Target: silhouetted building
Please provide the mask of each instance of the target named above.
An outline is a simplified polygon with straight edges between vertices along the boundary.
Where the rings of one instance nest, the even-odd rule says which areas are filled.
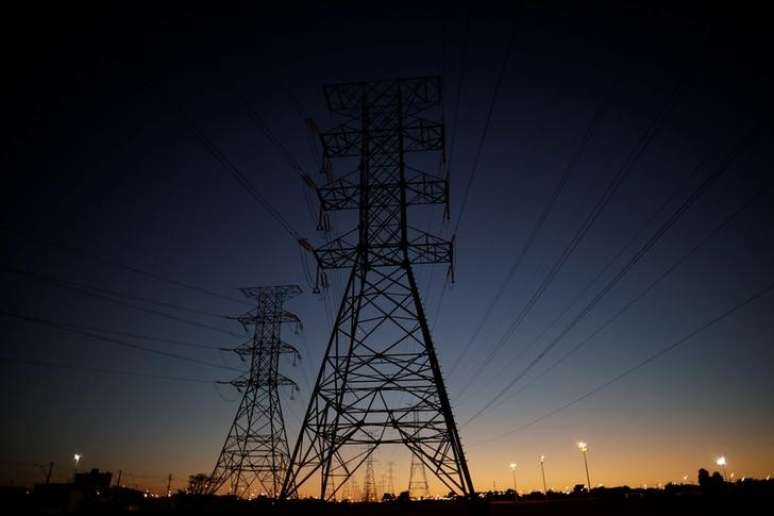
[[[48,511],[69,511],[78,510],[85,503],[92,503],[105,497],[108,493],[112,477],[111,472],[100,472],[97,468],[87,472],[74,474],[72,483],[53,483],[36,485],[33,492],[36,502]]]
[[[100,496],[100,494],[107,492],[110,486],[112,477],[112,473],[108,472],[101,472],[96,468],[86,473],[75,473],[73,484],[75,490],[83,492],[83,494]]]

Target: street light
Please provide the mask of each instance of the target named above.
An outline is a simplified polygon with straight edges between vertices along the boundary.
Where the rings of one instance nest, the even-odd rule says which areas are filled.
[[[78,473],[77,472],[78,465],[82,456],[80,453],[76,453],[73,455],[74,465],[74,473]]]
[[[516,472],[517,464],[512,462],[509,466],[512,472],[514,494],[514,499],[518,499],[517,487],[516,478]]]
[[[586,474],[587,480],[587,485],[590,494],[591,488],[589,470],[587,456],[588,450],[588,446],[586,442],[580,441],[577,444],[578,449],[580,450],[583,455]]]
[[[543,490],[544,494],[547,494],[546,481],[544,467],[545,456],[540,454],[539,461],[542,476]]]
[[[725,481],[727,481],[726,470],[727,461],[725,456],[721,456],[716,459],[716,464],[721,467],[722,472],[724,480]]]

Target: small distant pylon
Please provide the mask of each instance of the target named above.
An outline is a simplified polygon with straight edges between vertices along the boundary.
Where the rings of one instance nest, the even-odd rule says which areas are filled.
[[[365,502],[373,502],[377,501],[375,476],[374,471],[374,461],[372,456],[369,456],[366,462],[366,468],[362,500]]]
[[[350,484],[350,500],[358,500],[359,498],[359,488],[357,480],[353,477],[351,477]]]
[[[282,341],[280,336],[282,324],[289,322],[300,326],[300,318],[284,309],[284,303],[302,293],[297,285],[242,288],[243,295],[256,300],[257,309],[235,318],[247,329],[254,326],[255,330],[252,339],[247,343],[231,350],[249,365],[249,372],[230,383],[244,394],[215,467],[209,479],[208,492],[214,494],[222,490],[239,497],[249,498],[259,494],[272,497],[278,496],[289,465],[290,457],[280,399],[279,389],[284,386],[297,389],[295,382],[279,373],[279,357],[284,354],[298,356],[298,352],[293,346]]]
[[[418,458],[416,454],[412,454],[411,459],[409,482],[408,489],[410,497],[419,499],[421,498],[429,498],[429,488],[424,463]],[[413,419],[415,424],[419,425],[419,418],[417,413],[414,413]]]
[[[394,482],[394,463],[389,460],[388,465],[387,482],[385,492],[393,496],[395,495]]]

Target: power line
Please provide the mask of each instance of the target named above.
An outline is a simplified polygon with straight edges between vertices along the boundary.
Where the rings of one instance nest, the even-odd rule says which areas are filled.
[[[241,304],[249,305],[242,300],[224,295],[218,293],[197,285],[185,282],[157,274],[138,267],[111,260],[61,242],[48,241],[38,238],[31,237],[17,229],[6,226],[0,226],[0,230],[13,233],[15,238],[44,247],[56,248],[79,256],[98,264],[128,271],[139,275],[143,275],[160,282],[164,282],[174,286],[185,288],[206,295]]]
[[[301,236],[277,209],[259,192],[254,188],[249,180],[242,172],[199,127],[197,123],[181,108],[184,118],[188,123],[192,132],[203,146],[222,166],[225,170],[231,174],[238,183],[283,229],[294,240],[298,243],[304,240]]]
[[[72,286],[81,289],[92,291],[103,295],[115,297],[132,301],[152,304],[158,306],[195,314],[222,319],[226,319],[223,315],[203,310],[188,307],[164,301],[160,301],[155,299],[121,292],[70,280],[66,280],[58,279],[64,284]],[[11,271],[20,274],[30,275],[53,278],[49,276],[27,270],[15,269]]]
[[[449,150],[449,154],[446,160],[447,165],[446,174],[447,182],[449,178],[449,165],[452,159],[455,146],[456,137],[458,126],[458,118],[462,95],[462,91],[465,75],[465,65],[466,57],[468,52],[471,20],[470,12],[471,8],[469,5],[466,10],[465,23],[464,42],[463,46],[460,50],[459,63],[459,74],[455,99],[454,111],[452,123],[452,133]]]
[[[662,356],[688,341],[702,332],[732,315],[743,308],[774,291],[774,281],[752,295],[723,312],[710,319],[683,337],[657,351],[638,363],[604,382],[593,389],[565,404],[537,418],[522,426],[493,438],[482,441],[478,444],[494,441],[524,430],[573,406],[585,400],[656,360]]]
[[[309,213],[313,220],[315,219],[313,206],[309,195],[308,184],[311,179],[304,168],[285,145],[279,140],[260,114],[254,109],[251,102],[237,89],[234,89],[236,94],[245,108],[246,113],[248,117],[259,130],[261,130],[267,140],[276,147],[290,168],[294,170],[300,177],[303,181],[302,188],[302,194]]]
[[[72,370],[82,372],[90,372],[100,374],[117,375],[176,382],[216,384],[216,381],[193,378],[159,375],[140,372],[95,367],[46,361],[28,359],[12,357],[0,357],[0,362],[13,363],[26,366],[51,368],[55,369]]]
[[[159,316],[185,324],[214,331],[234,337],[243,338],[244,336],[215,326],[190,320],[161,311],[135,305],[109,294],[100,293],[88,287],[81,286],[72,282],[35,272],[16,268],[6,267],[2,269],[5,272],[26,276],[45,283],[53,284],[57,286],[79,292],[88,296],[109,301],[110,302],[128,307],[132,309],[150,314]]]
[[[614,80],[596,108],[583,135],[580,143],[566,165],[558,182],[516,258],[512,264],[505,278],[499,283],[500,287],[485,309],[484,313],[462,352],[458,357],[450,371],[452,375],[470,350],[488,321],[496,306],[508,288],[508,286],[534,243],[538,235],[553,209],[558,199],[582,155],[586,146],[594,135],[594,128],[604,116],[617,80]]]
[[[488,132],[494,108],[512,51],[513,44],[516,38],[516,31],[518,19],[512,21],[512,30],[505,51],[500,70],[498,74],[488,110],[484,127],[478,146],[471,173],[466,184],[459,214],[452,235],[453,242],[459,228],[473,182],[476,176],[483,148]],[[462,53],[460,63],[461,73],[456,100],[449,159],[447,161],[446,180],[449,181],[449,165],[454,147],[457,125],[457,120],[462,92],[462,82],[464,78],[464,57],[467,52],[467,42],[470,25],[470,14],[469,9],[466,19],[466,43]],[[433,323],[437,322],[445,295],[448,290],[446,281],[442,289],[437,302],[436,314]]]
[[[201,129],[187,112],[181,108],[182,115],[189,124],[192,131],[206,150],[235,178],[242,188],[250,194],[291,237],[303,248],[306,241],[277,208],[276,208],[256,189],[245,175]],[[244,105],[249,119],[263,132],[268,141],[277,147],[291,168],[296,171],[305,183],[311,180],[302,167],[285,145],[277,138],[259,114],[255,111],[247,98],[235,89],[236,94]],[[310,273],[302,250],[301,253],[301,263],[303,272],[309,286],[312,286]],[[314,211],[308,193],[303,185],[304,190],[302,194],[311,217],[314,219]]]
[[[539,334],[521,351],[520,356],[527,352],[534,344],[538,342],[553,328],[561,321],[564,317],[579,301],[583,299],[588,292],[626,252],[629,248],[639,240],[643,233],[657,218],[677,197],[683,188],[683,185],[678,185],[670,194],[633,235],[629,241],[625,244],[585,286]],[[696,168],[686,183],[689,184],[693,179],[699,175],[701,168]],[[498,377],[510,368],[510,363],[504,365],[496,375]]]
[[[701,248],[709,242],[746,210],[764,195],[769,193],[770,189],[762,189],[726,217],[705,236],[645,288],[632,298],[628,302],[596,329],[587,337],[579,342],[553,363],[515,392],[514,395],[522,392],[530,385],[547,374],[562,363],[568,358],[594,339],[598,335],[613,323],[633,306],[645,297],[659,284],[670,275]],[[492,407],[498,407],[504,400],[497,404]]]
[[[508,391],[517,382],[522,378],[596,306],[620,281],[678,220],[689,209],[702,197],[729,168],[734,161],[755,141],[759,131],[759,127],[757,124],[750,132],[746,134],[733,146],[731,150],[720,162],[717,169],[705,179],[653,234],[618,272],[575,317],[536,357],[483,407],[466,421],[466,424],[479,417]],[[697,167],[703,167],[703,161]]]
[[[194,348],[219,351],[223,348],[216,346],[212,346],[177,340],[146,335],[138,334],[130,332],[84,325],[77,325],[66,323],[61,324],[86,331],[123,336],[141,340]]]
[[[97,334],[86,330],[78,329],[76,326],[48,319],[39,318],[18,313],[0,310],[0,316],[18,319],[26,322],[45,326],[95,339],[144,352],[188,362],[208,367],[242,372],[240,369],[231,367],[214,364],[194,358],[151,348],[117,339]]]
[[[452,234],[455,235],[458,231],[467,203],[473,182],[477,174],[484,144],[488,133],[490,124],[501,85],[505,75],[512,51],[513,44],[517,35],[517,25],[518,19],[514,19],[512,23],[512,28],[495,84],[495,85],[488,109],[483,130],[477,148],[472,169],[465,187],[458,217]]]
[[[651,143],[660,132],[667,118],[675,107],[683,82],[683,76],[676,83],[663,108],[640,136],[635,146],[630,152],[623,164],[609,183],[601,196],[570,242],[565,248],[537,289],[488,354],[485,359],[476,369],[462,389],[459,395],[463,394],[479,376],[485,367],[492,361],[499,350],[505,345],[525,319],[561,270],[567,261],[604,210],[619,188]]]

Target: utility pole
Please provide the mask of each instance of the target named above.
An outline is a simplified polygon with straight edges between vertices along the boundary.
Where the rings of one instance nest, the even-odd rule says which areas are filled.
[[[122,470],[119,469],[115,486],[116,487],[120,488],[121,487],[121,483],[120,485],[122,474]]]
[[[517,464],[515,463],[511,463],[510,468],[512,472],[513,487],[514,493],[514,500],[518,500],[517,480],[516,475]]]
[[[545,457],[546,456],[542,455],[539,458],[539,462],[541,471],[543,488],[543,493],[545,494],[547,493],[546,482],[545,472],[544,465]]]
[[[172,476],[171,472],[168,476],[167,491],[167,497],[171,497],[171,486],[172,480]]]
[[[48,469],[47,471],[45,484],[47,485],[50,484],[51,477],[53,472],[54,462],[49,462]]]
[[[587,456],[588,454],[588,444],[582,441],[577,443],[578,448],[581,452],[583,456],[586,476],[587,482],[588,492],[590,496],[591,493],[591,487],[589,469]]]
[[[302,290],[296,285],[283,286],[241,288],[244,295],[255,300],[258,306],[255,310],[234,318],[242,324],[245,330],[255,327],[251,340],[243,345],[232,349],[244,362],[249,362],[249,372],[234,381],[228,382],[239,390],[243,396],[223,447],[210,479],[207,491],[214,494],[227,485],[229,493],[239,497],[249,497],[257,488],[268,497],[278,497],[289,462],[289,450],[282,411],[279,388],[287,386],[297,390],[295,382],[280,374],[280,356],[284,354],[300,355],[295,348],[281,340],[281,328],[283,323],[291,323],[300,328],[300,319],[284,309],[285,302],[299,295]]]
[[[313,251],[318,266],[317,282],[327,286],[326,270],[346,268],[349,272],[342,300],[292,456],[291,465],[281,493],[286,498],[307,481],[320,479],[319,498],[332,499],[328,486],[334,477],[340,487],[364,462],[379,445],[403,445],[420,458],[450,491],[472,497],[474,489],[413,270],[414,265],[447,264],[453,281],[453,244],[409,225],[409,207],[421,205],[448,204],[448,183],[441,171],[438,176],[419,170],[428,165],[427,152],[439,152],[440,170],[444,170],[445,143],[443,123],[432,119],[440,116],[441,94],[439,77],[338,84],[323,88],[329,110],[343,120],[339,126],[320,135],[325,162],[334,159],[345,160],[344,166],[358,169],[315,189],[323,211],[357,211],[357,227]],[[419,414],[418,424],[412,421],[412,414]]]

